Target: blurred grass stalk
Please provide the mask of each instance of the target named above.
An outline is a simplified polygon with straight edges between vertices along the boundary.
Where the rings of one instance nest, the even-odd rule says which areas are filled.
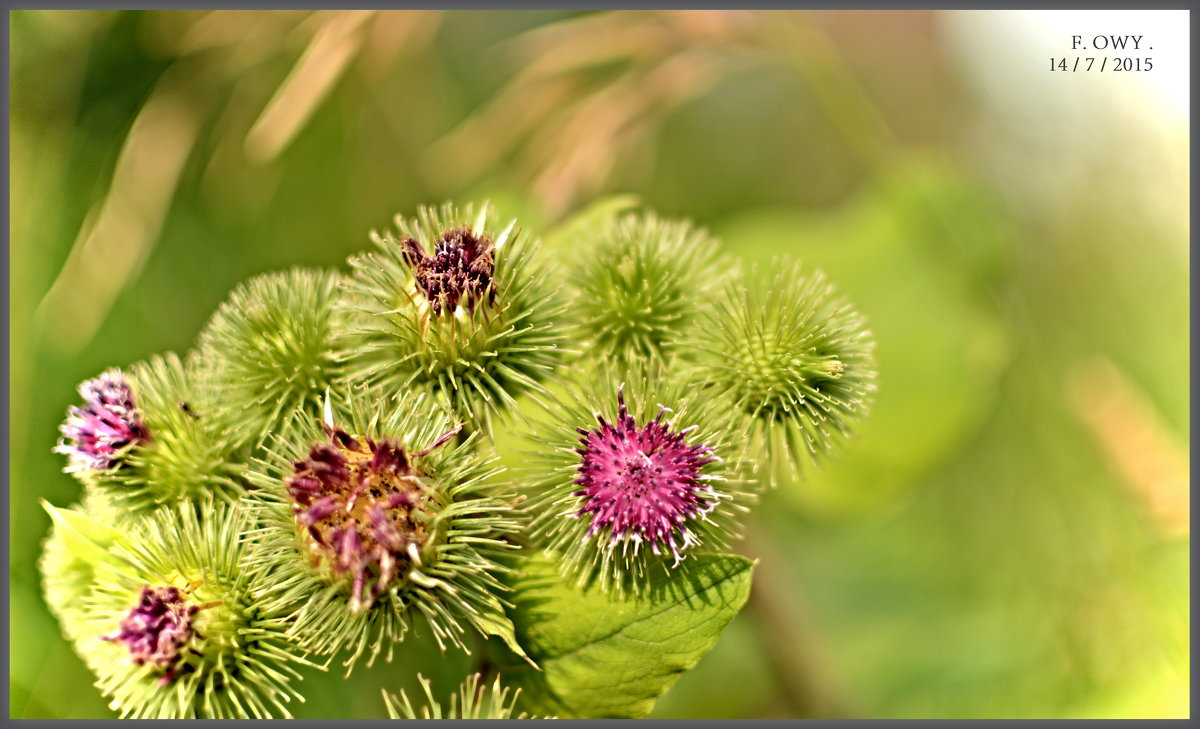
[[[1107,358],[1097,357],[1077,364],[1068,374],[1065,391],[1072,409],[1087,428],[1102,456],[1118,475],[1133,497],[1145,510],[1168,538],[1188,537],[1190,530],[1190,503],[1189,460],[1186,446],[1170,429],[1149,398]]]

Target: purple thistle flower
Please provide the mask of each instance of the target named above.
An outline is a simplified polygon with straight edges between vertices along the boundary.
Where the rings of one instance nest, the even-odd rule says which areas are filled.
[[[426,525],[438,507],[415,461],[445,443],[462,429],[460,425],[441,435],[430,447],[410,456],[400,443],[387,439],[377,442],[370,438],[356,438],[340,429],[326,428],[331,442],[313,444],[305,460],[293,462],[294,473],[285,483],[293,504],[293,512],[311,553],[337,576],[352,575],[350,608],[354,613],[371,606],[397,576],[405,574],[408,566],[421,564],[420,552],[430,537]]]
[[[664,547],[674,555],[676,567],[685,549],[699,542],[687,525],[689,519],[704,519],[716,507],[720,497],[699,472],[716,458],[707,444],[688,445],[683,438],[695,426],[674,431],[671,424],[662,420],[668,408],[661,408],[655,418],[639,428],[626,408],[622,385],[618,392],[619,413],[615,425],[596,414],[600,427],[590,431],[579,428],[580,437],[578,476],[574,483],[582,488],[573,494],[584,498],[582,507],[571,516],[592,515],[585,539],[607,528],[611,534],[609,549],[623,541],[625,551],[633,541],[635,554],[645,542],[656,555]]]
[[[476,236],[467,228],[456,228],[444,232],[436,244],[433,255],[427,257],[420,242],[410,236],[400,242],[403,258],[413,269],[417,284],[427,300],[434,315],[439,315],[446,311],[454,314],[461,301],[472,314],[478,303],[486,298],[488,306],[494,305],[496,292],[494,282],[494,244],[487,235]]]
[[[85,401],[84,407],[70,407],[67,418],[60,427],[64,439],[54,448],[55,452],[67,454],[69,460],[68,470],[107,470],[118,464],[130,447],[150,441],[150,435],[137,410],[129,383],[119,370],[111,370],[81,384],[78,389]]]
[[[196,633],[192,625],[192,618],[203,606],[189,604],[177,587],[165,587],[153,588],[147,585],[142,590],[138,603],[121,622],[118,631],[112,635],[102,636],[103,640],[125,643],[131,653],[133,662],[138,665],[149,664],[165,668],[167,673],[159,680],[163,686],[173,680],[178,671],[178,663],[187,644]]]

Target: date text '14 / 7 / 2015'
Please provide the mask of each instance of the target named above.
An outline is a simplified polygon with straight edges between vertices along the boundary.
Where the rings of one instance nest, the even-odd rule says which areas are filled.
[[[1066,72],[1143,71],[1151,71],[1153,67],[1153,60],[1149,57],[1051,57],[1050,62],[1050,70]]]

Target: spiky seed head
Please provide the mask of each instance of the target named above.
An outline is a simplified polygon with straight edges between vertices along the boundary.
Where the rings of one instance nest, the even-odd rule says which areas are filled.
[[[385,646],[390,661],[393,645],[404,637],[412,617],[421,616],[442,648],[448,643],[462,648],[466,626],[497,635],[497,625],[511,625],[503,613],[502,556],[514,547],[507,538],[518,529],[511,504],[485,482],[498,474],[494,455],[476,447],[474,435],[460,439],[458,425],[429,395],[406,393],[394,399],[377,390],[365,390],[347,402],[331,405],[328,422],[319,422],[300,414],[285,433],[266,446],[268,454],[252,468],[265,548],[256,557],[260,568],[273,576],[262,592],[295,620],[293,634],[302,645],[323,656],[349,650],[345,665],[351,668],[365,653],[372,662]]]
[[[850,435],[852,424],[868,413],[876,388],[875,344],[864,319],[818,270],[806,274],[798,263],[782,260],[774,265],[775,275],[767,284],[738,274],[696,329],[696,343],[707,356],[695,374],[697,387],[706,382],[728,398],[750,437],[751,457],[765,456],[772,481],[785,467],[795,475],[804,460],[829,455],[840,439]]]
[[[245,509],[207,499],[195,504],[191,501],[158,510],[120,538],[113,548],[114,559],[97,567],[94,584],[83,602],[88,616],[74,644],[98,678],[97,685],[121,718],[258,718],[291,717],[286,704],[298,696],[291,682],[300,678],[294,667],[309,662],[286,638],[287,623],[251,593],[250,586],[272,577],[252,571],[245,557],[252,545],[244,536],[251,526]]]
[[[150,441],[150,433],[143,421],[127,377],[118,369],[111,369],[81,384],[77,388],[85,403],[81,407],[73,406],[69,408],[67,417],[60,428],[63,438],[53,450],[68,456],[67,472],[86,473],[112,470],[123,464],[131,450]]]
[[[198,384],[197,364],[194,357],[182,360],[172,352],[133,365],[124,373],[108,377],[109,383],[120,381],[124,411],[133,414],[146,437],[123,448],[111,467],[101,470],[68,468],[91,491],[99,493],[112,504],[114,517],[120,522],[128,523],[164,504],[210,496],[230,502],[237,501],[244,492],[241,457],[236,451],[233,436],[213,414],[214,407]]]
[[[350,258],[353,274],[347,304],[360,346],[355,352],[351,377],[390,390],[425,389],[438,393],[471,428],[487,430],[493,417],[515,410],[518,396],[541,394],[561,357],[563,308],[549,274],[534,260],[535,245],[528,242],[515,220],[503,225],[491,206],[457,208],[449,203],[436,208],[421,207],[415,220],[396,216],[397,233],[371,233],[375,250]]]
[[[448,709],[444,709],[434,697],[430,681],[418,673],[417,677],[425,696],[425,704],[418,710],[403,690],[397,695],[382,691],[389,718],[394,719],[531,719],[556,717],[533,717],[524,712],[516,713],[516,706],[521,690],[517,689],[510,694],[510,688],[502,687],[499,675],[490,687],[482,683],[482,676],[478,673],[472,674],[465,679],[457,692],[451,695]]]
[[[735,477],[737,445],[726,410],[701,391],[689,391],[662,376],[663,368],[653,367],[631,376],[626,386],[609,367],[593,382],[572,390],[550,407],[547,435],[537,437],[539,447],[529,455],[530,508],[533,534],[544,546],[560,555],[562,572],[583,584],[598,582],[603,589],[638,592],[649,571],[677,568],[692,548],[720,549],[738,535],[737,519],[755,498],[749,483]]]
[[[726,268],[719,259],[717,240],[688,221],[665,220],[650,212],[614,216],[593,230],[577,236],[578,256],[571,277],[576,337],[590,344],[583,350],[594,357],[629,359],[669,356],[680,351],[689,327],[693,325],[699,312],[723,279]]]
[[[339,306],[341,275],[333,270],[294,268],[286,271],[261,274],[239,285],[221,305],[199,335],[198,344],[205,377],[204,382],[215,410],[210,416],[233,428],[239,443],[254,445],[281,426],[297,408],[318,415],[326,390],[340,392],[345,356],[344,314]]]

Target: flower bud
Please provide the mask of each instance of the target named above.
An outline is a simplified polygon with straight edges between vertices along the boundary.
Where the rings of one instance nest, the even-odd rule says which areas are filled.
[[[592,232],[580,235],[576,243],[580,250],[571,278],[576,338],[586,342],[586,355],[627,361],[639,358],[661,358],[681,353],[690,327],[723,278],[723,269],[717,257],[717,241],[687,221],[665,221],[652,213],[628,214],[608,220]]]
[[[341,276],[337,271],[295,268],[286,271],[261,274],[239,285],[206,324],[198,339],[205,385],[215,410],[209,415],[232,429],[239,444],[255,445],[284,424],[301,407],[316,417],[326,391],[340,392],[345,357],[344,318],[339,308]]]
[[[773,483],[782,470],[797,474],[803,461],[829,455],[838,441],[850,435],[852,424],[867,413],[874,397],[876,372],[873,340],[864,319],[828,282],[821,271],[804,274],[798,264],[781,262],[769,284],[761,285],[741,275],[732,280],[696,329],[695,341],[705,356],[690,377],[695,386],[710,386],[728,399],[748,435],[750,457],[766,456],[768,474]]]

